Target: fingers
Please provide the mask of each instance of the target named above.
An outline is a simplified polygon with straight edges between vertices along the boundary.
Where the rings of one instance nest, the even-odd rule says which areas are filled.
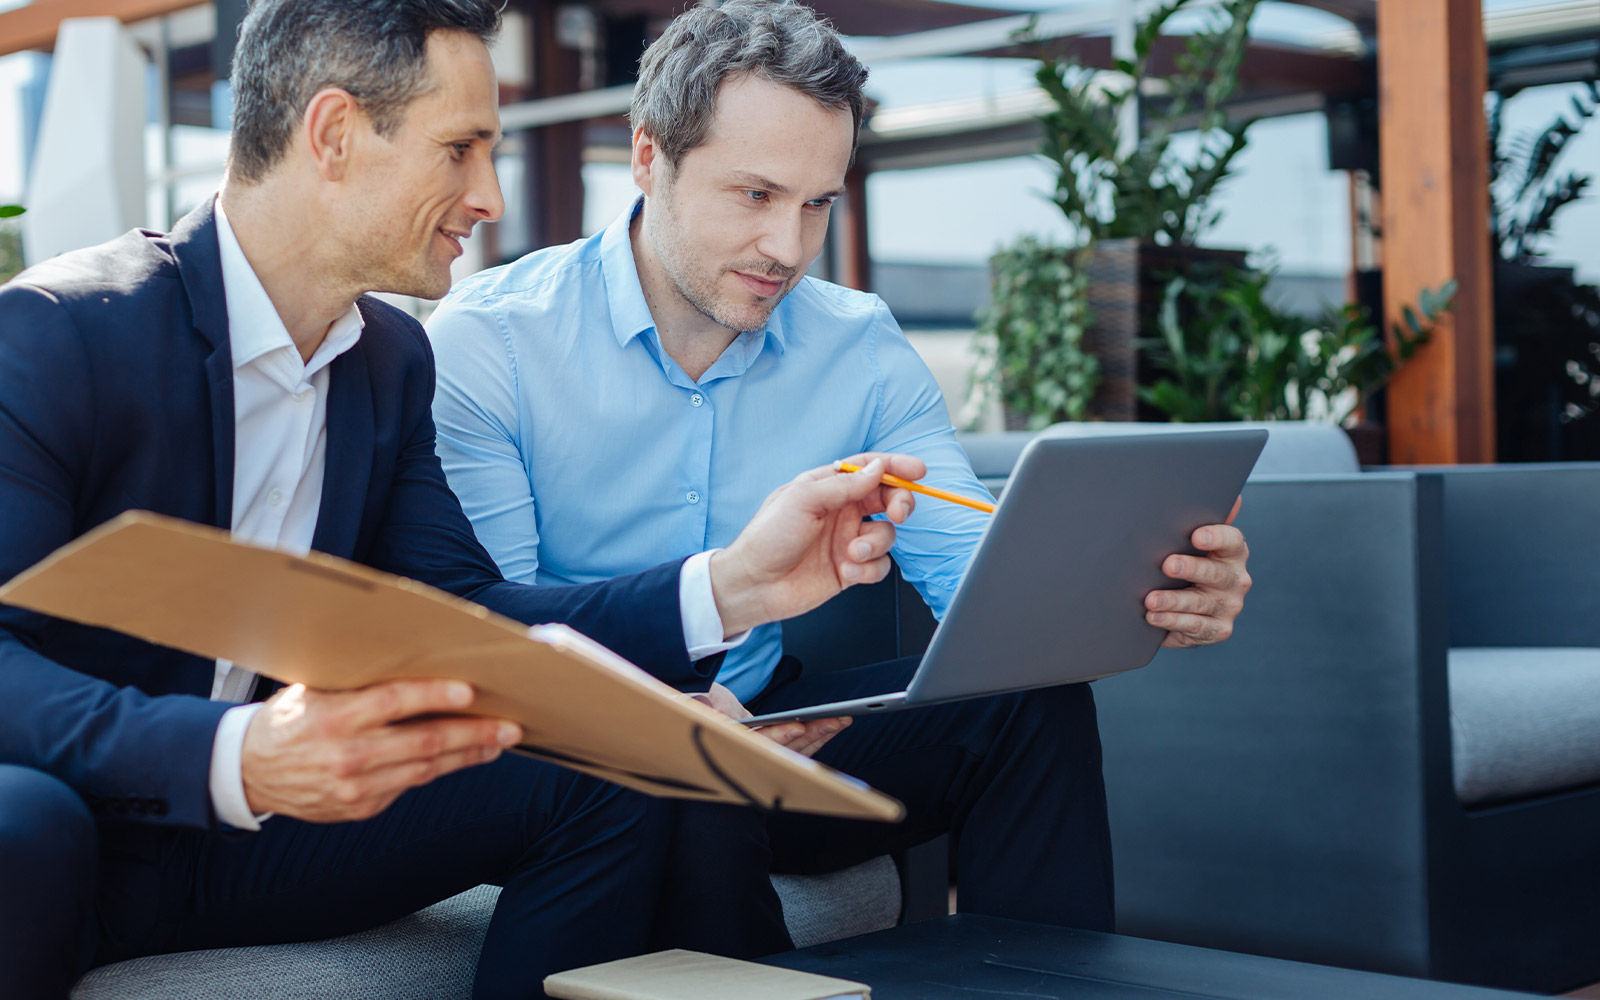
[[[869,462],[878,461],[884,464],[883,473],[907,480],[914,481],[923,478],[927,473],[926,465],[922,460],[909,455],[871,452],[854,455],[841,461],[850,464],[865,467]],[[881,487],[876,496],[868,495],[861,500],[869,513],[884,513],[893,523],[903,523],[915,508],[915,497],[908,489],[886,486]]]
[[[1197,549],[1220,558],[1235,559],[1247,557],[1248,551],[1244,536],[1238,529],[1229,525],[1208,525],[1197,528],[1191,537],[1191,542]]]
[[[1163,573],[1173,579],[1202,586],[1231,589],[1238,585],[1240,578],[1245,572],[1241,565],[1212,556],[1208,557],[1198,557],[1186,555],[1171,555],[1162,564]]]
[[[377,815],[408,789],[423,785],[449,773],[490,762],[498,757],[502,751],[497,747],[472,747],[418,760],[409,761],[334,782],[331,797],[343,807],[341,819],[362,819]]]
[[[1237,617],[1243,608],[1243,598],[1234,590],[1214,590],[1199,587],[1170,591],[1153,591],[1146,598],[1147,620],[1162,627],[1171,628],[1170,624],[1153,620],[1153,616],[1164,613],[1197,615],[1231,619]]]
[[[1224,641],[1231,636],[1233,628],[1231,619],[1219,618],[1198,614],[1157,612],[1147,614],[1147,621],[1156,626],[1167,629],[1168,633],[1162,644],[1165,647],[1180,647],[1212,644]]]
[[[876,452],[865,452],[842,458],[839,462],[860,467],[863,472],[870,463],[877,462],[884,463],[879,472],[880,476],[885,473],[907,480],[919,480],[927,474],[926,464],[920,459],[906,454]],[[841,474],[833,464],[806,471],[796,478],[803,480],[824,479]]]
[[[405,764],[411,764],[464,753],[493,752],[518,744],[524,736],[520,727],[508,721],[485,718],[445,718],[423,720],[389,725],[372,731],[360,738],[345,741],[340,747],[332,764],[333,774],[341,779]]]
[[[335,705],[338,720],[354,731],[426,714],[446,714],[459,712],[470,704],[473,698],[472,686],[460,681],[432,680],[397,680],[378,684],[353,692],[323,696]]]
[[[824,745],[853,721],[850,717],[844,717],[775,724],[757,728],[756,732],[790,749],[807,756],[812,756]]]
[[[915,497],[909,490],[901,488],[883,487],[876,502],[882,509],[876,512],[882,513],[895,524],[903,523],[910,515],[915,508]]]
[[[881,566],[894,543],[896,535],[894,526],[887,521],[861,521],[857,537],[849,542],[846,548],[847,559],[839,565],[839,577],[848,584],[877,582],[887,570],[887,566]]]
[[[780,745],[786,746],[805,735],[805,724],[798,722],[788,722],[756,727],[754,731]]]
[[[925,463],[913,456],[881,453],[860,453],[840,461],[860,468],[855,472],[845,473],[830,465],[809,470],[796,477],[788,486],[802,489],[808,501],[820,505],[820,510],[836,510],[848,503],[861,503],[868,514],[884,513],[897,522],[903,521],[914,508],[915,502],[910,492],[902,488],[882,485],[882,476],[887,473],[908,480],[921,479],[926,473]]]
[[[851,724],[852,720],[848,717],[808,721],[805,725],[803,734],[788,745],[790,749],[809,757],[812,756],[836,735]]]
[[[868,585],[879,582],[887,577],[893,566],[891,559],[886,555],[867,563],[846,562],[841,564],[839,570],[844,586]]]

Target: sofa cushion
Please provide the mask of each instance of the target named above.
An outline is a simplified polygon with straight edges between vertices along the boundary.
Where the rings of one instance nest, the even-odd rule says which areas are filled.
[[[71,1000],[383,1000],[400,997],[426,997],[452,1000],[469,998],[477,959],[499,891],[498,887],[481,886],[387,925],[344,937],[301,943],[197,951],[139,958],[91,970],[74,988]]]
[[[71,1000],[390,1000],[399,997],[426,997],[432,1000],[468,1000],[478,955],[500,890],[486,884],[387,925],[340,938],[293,944],[233,948],[144,957],[91,970],[74,988]],[[902,898],[896,864],[885,855],[844,871],[817,876],[773,876],[791,937],[799,948],[895,926]]]
[[[1457,796],[1463,804],[1476,805],[1562,790],[1600,781],[1600,648],[1462,648],[1449,650],[1448,660],[1454,780]]]
[[[902,905],[900,880],[895,862],[885,854],[843,871],[819,875],[773,875],[772,880],[782,901],[786,926],[796,947],[803,948],[895,926],[898,922]]]

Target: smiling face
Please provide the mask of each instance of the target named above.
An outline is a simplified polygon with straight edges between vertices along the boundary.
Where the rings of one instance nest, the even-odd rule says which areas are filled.
[[[635,133],[633,174],[646,199],[642,229],[653,259],[682,303],[724,328],[739,332],[763,329],[773,309],[805,274],[823,247],[831,206],[842,192],[855,133],[850,110],[828,108],[796,90],[752,75],[725,82],[719,90],[715,114],[704,142],[670,165],[643,129]]]
[[[477,222],[497,220],[505,209],[491,155],[499,136],[497,84],[487,48],[475,37],[464,32],[434,31],[427,40],[427,58],[431,87],[407,106],[402,124],[388,137],[380,136],[363,117],[346,186],[345,211],[339,211],[353,258],[350,263],[366,288],[437,299],[450,289],[450,267]]]

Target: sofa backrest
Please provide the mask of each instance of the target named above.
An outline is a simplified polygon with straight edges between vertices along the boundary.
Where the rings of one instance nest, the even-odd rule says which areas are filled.
[[[958,436],[979,478],[992,489],[1004,482],[1027,443],[1035,436],[1070,437],[1163,433],[1182,433],[1214,429],[1261,427],[1269,431],[1269,440],[1251,476],[1357,472],[1361,470],[1354,447],[1342,429],[1333,425],[1292,421],[1205,423],[1185,424],[1122,422],[1060,423],[1039,431],[962,434]]]

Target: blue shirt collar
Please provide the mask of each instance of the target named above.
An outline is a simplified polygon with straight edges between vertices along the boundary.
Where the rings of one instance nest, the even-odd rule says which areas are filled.
[[[642,206],[642,196],[609,225],[601,238],[600,257],[612,329],[619,345],[625,347],[632,339],[654,328],[654,322],[642,289],[632,252],[629,230],[632,220]]]
[[[654,330],[655,325],[642,289],[632,251],[629,231],[634,218],[642,209],[643,195],[609,225],[601,237],[600,256],[612,329],[619,345],[624,347],[636,337]],[[752,334],[743,334],[740,339],[754,348],[749,355],[751,360],[759,353],[762,341],[771,343],[780,355],[786,350],[784,316],[791,298],[799,288],[791,291],[769,317],[765,330]]]

